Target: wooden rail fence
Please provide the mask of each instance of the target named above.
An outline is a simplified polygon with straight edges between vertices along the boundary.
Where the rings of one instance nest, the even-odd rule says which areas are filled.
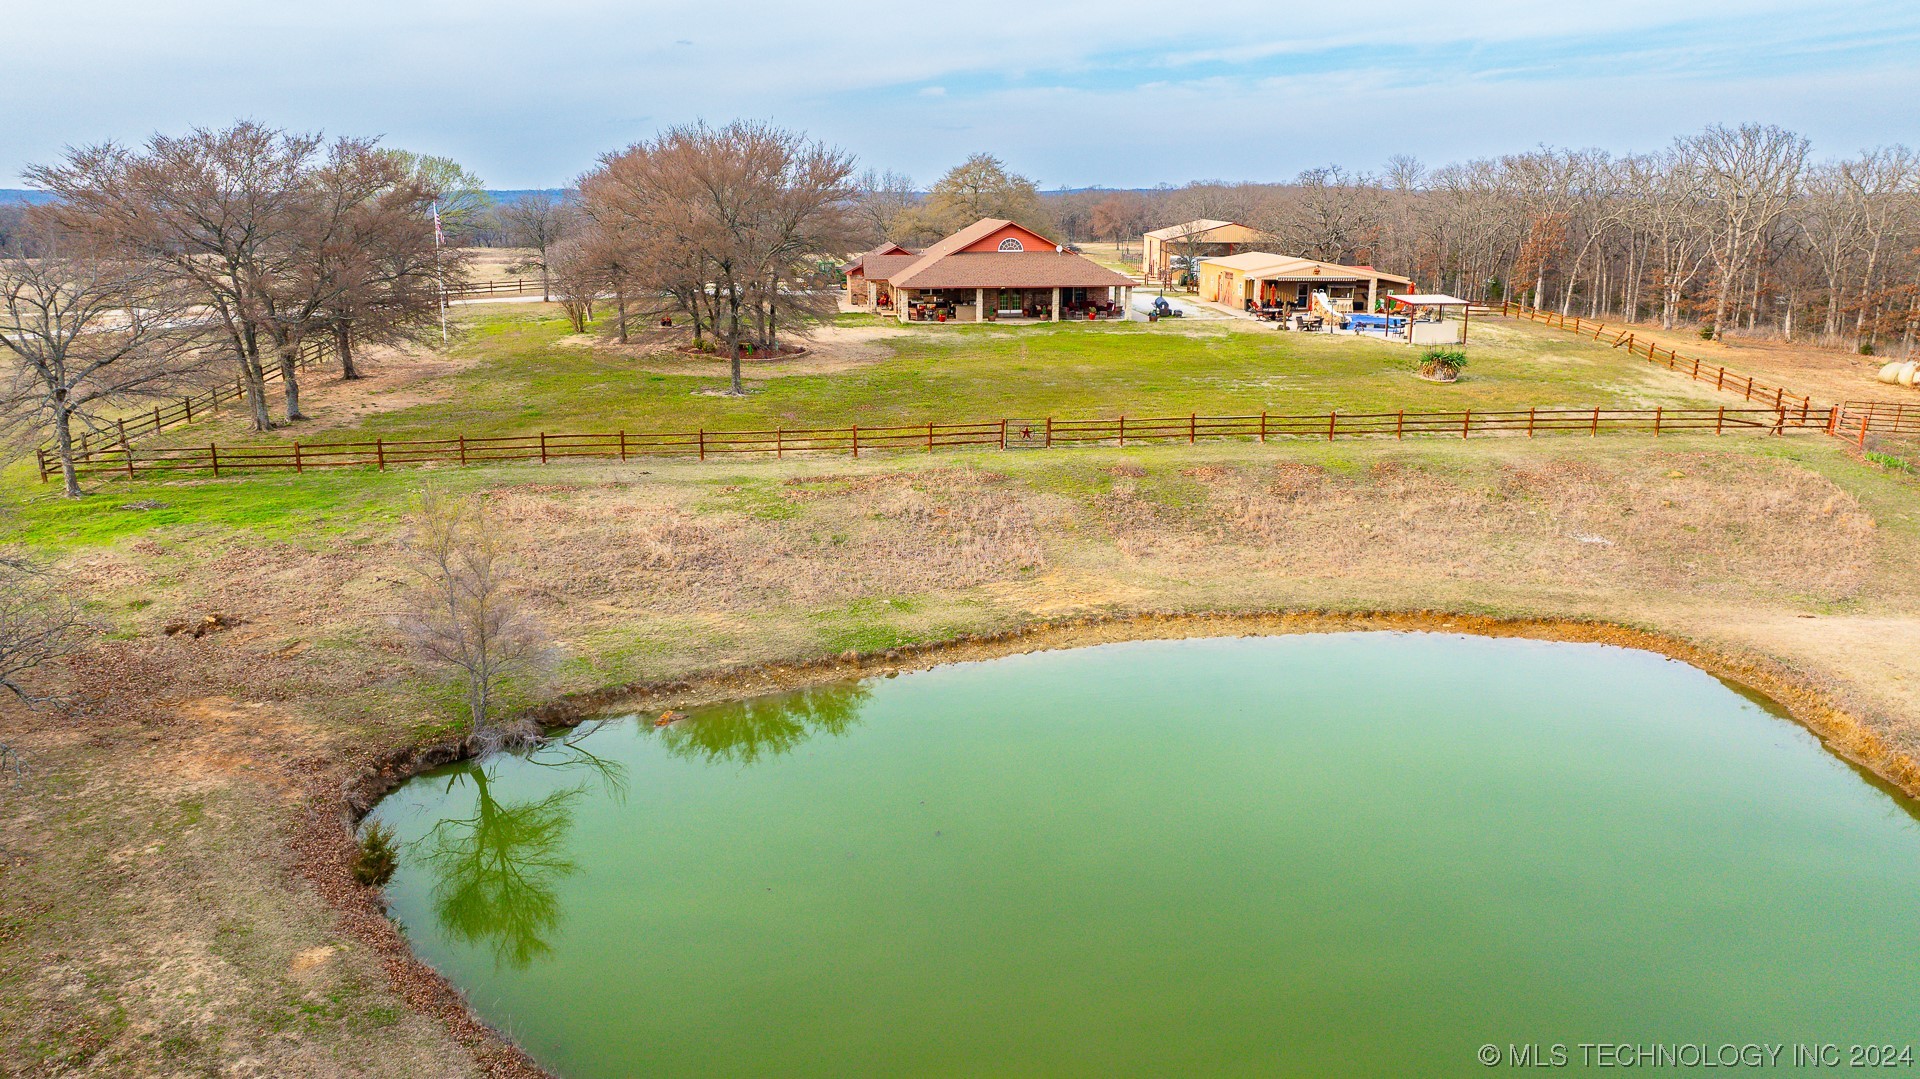
[[[1577,435],[1628,432],[1661,434],[1782,434],[1813,431],[1837,433],[1842,420],[1839,408],[1815,415],[1803,408],[1724,407],[1699,409],[1538,409],[1493,411],[1290,414],[1015,420],[1011,419],[866,427],[672,432],[553,433],[441,439],[158,447],[137,453],[131,442],[93,453],[78,469],[82,474],[131,478],[149,474],[245,472],[339,468],[386,468],[425,464],[469,464],[577,459],[625,460],[666,456],[705,459],[750,454],[779,458],[794,454],[924,451],[969,447],[1010,450],[1092,445],[1125,446],[1239,439],[1303,439]],[[43,482],[58,474],[58,460],[42,450],[38,461]]]
[[[531,293],[541,293],[543,289],[539,279],[516,278],[509,280],[493,280],[449,286],[446,291],[448,299],[461,299],[497,295],[523,295]]]
[[[74,432],[73,442],[76,459],[84,461],[105,451],[122,452],[134,441],[171,427],[187,424],[213,415],[222,403],[245,398],[245,385],[237,379],[173,401],[156,403],[148,409],[121,417],[110,426]],[[323,363],[332,356],[332,348],[318,339],[305,343],[295,369],[308,369]],[[279,381],[281,374],[277,362],[264,373],[267,383]],[[56,452],[49,442],[37,447],[43,463]]]
[[[1685,373],[1695,380],[1713,383],[1716,390],[1741,393],[1745,400],[1767,403],[1776,408],[1791,407],[1806,411],[1814,410],[1809,396],[1764,383],[1749,375],[1678,353],[1650,342],[1638,340],[1631,331],[1580,318],[1537,309],[1504,300],[1494,310],[1506,316],[1524,318],[1573,332],[1597,341],[1604,341],[1674,371]]]

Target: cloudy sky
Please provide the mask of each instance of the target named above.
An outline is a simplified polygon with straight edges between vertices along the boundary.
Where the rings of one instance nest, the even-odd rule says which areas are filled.
[[[51,159],[67,144],[128,140],[246,117],[289,128],[384,136],[389,144],[457,157],[498,189],[565,185],[600,154],[678,122],[753,117],[799,128],[925,183],[970,152],[986,149],[1047,186],[1143,186],[1209,178],[1275,180],[1322,163],[1374,170],[1396,152],[1434,163],[1549,145],[1648,150],[1710,122],[1764,121],[1795,128],[1831,155],[1891,142],[1920,143],[1913,104],[1920,100],[1920,4],[1873,0],[1837,5],[1739,0],[1616,0],[1603,4],[1457,0],[1453,3],[1337,4],[1106,2],[967,5],[660,3],[601,0],[328,0],[25,0],[0,18],[10,48],[0,75],[0,186],[14,186],[23,164]]]

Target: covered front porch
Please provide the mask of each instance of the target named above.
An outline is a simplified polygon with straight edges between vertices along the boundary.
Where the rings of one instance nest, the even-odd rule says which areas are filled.
[[[1312,314],[1318,309],[1325,314],[1346,314],[1376,310],[1381,292],[1378,279],[1342,279],[1322,277],[1252,277],[1244,280],[1239,306],[1249,313],[1271,321],[1284,321],[1296,314]]]
[[[975,287],[971,288],[898,289],[897,316],[904,322],[1015,322],[1129,320],[1131,286],[1112,286],[1106,287],[1012,288]]]

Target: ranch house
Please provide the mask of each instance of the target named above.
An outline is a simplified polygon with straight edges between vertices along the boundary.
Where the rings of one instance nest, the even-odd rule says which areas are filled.
[[[917,252],[891,242],[859,256],[843,267],[847,277],[846,304],[857,309],[894,316],[903,322],[1039,321],[1129,319],[1133,280],[1099,265],[1026,228],[1004,219],[983,219]]]

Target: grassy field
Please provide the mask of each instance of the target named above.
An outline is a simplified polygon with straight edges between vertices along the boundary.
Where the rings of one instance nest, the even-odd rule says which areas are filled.
[[[1902,752],[1920,752],[1920,686],[1909,644],[1920,631],[1920,480],[1808,438],[1638,438],[1241,444],[710,462],[581,463],[105,483],[79,503],[59,499],[16,466],[0,477],[4,534],[55,561],[100,627],[87,656],[60,674],[72,708],[31,712],[0,701],[0,723],[33,768],[0,802],[0,1074],[462,1076],[486,1073],[483,1050],[419,1011],[417,991],[323,897],[294,841],[369,752],[450,729],[452,687],[409,659],[392,621],[405,579],[398,547],[407,501],[423,481],[482,496],[517,550],[530,601],[561,647],[549,679],[520,687],[519,700],[749,663],[883,649],[1083,615],[1163,611],[1388,610],[1618,620],[1783,668],[1824,691]],[[909,421],[933,416],[1164,412],[1735,403],[1663,371],[1548,330],[1500,325],[1478,330],[1468,379],[1446,388],[1414,380],[1403,347],[1210,327],[929,328],[899,335],[851,318],[815,354],[756,372],[746,400],[713,397],[718,363],[570,339],[556,318],[530,305],[477,310],[453,355],[381,362],[366,385],[312,382],[314,420],[272,438],[807,423]],[[233,627],[198,640],[164,630],[213,613]],[[242,435],[226,415],[174,436],[200,442]]]
[[[1706,407],[1739,402],[1608,349],[1541,327],[1491,322],[1476,327],[1466,374],[1445,387],[1415,377],[1416,349],[1357,338],[1282,333],[1255,323],[997,327],[919,326],[903,329],[863,315],[844,316],[813,343],[814,353],[791,360],[748,362],[749,396],[723,397],[725,363],[658,348],[650,341],[620,348],[597,336],[572,335],[551,308],[505,306],[471,309],[451,368],[391,393],[308,394],[314,422],[255,437],[244,430],[236,410],[205,424],[170,432],[159,444],[320,441],[346,432],[394,439],[625,430],[630,432],[897,424],[1008,418],[1201,415],[1477,410],[1571,407]]]

